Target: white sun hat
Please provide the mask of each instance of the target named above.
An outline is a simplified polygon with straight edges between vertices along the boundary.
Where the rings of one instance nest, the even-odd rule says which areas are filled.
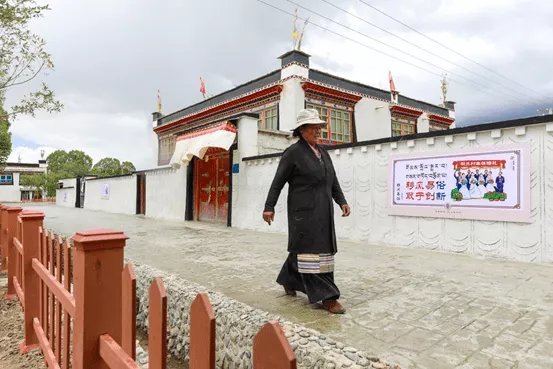
[[[306,124],[315,125],[325,125],[328,123],[320,119],[318,111],[315,109],[301,109],[297,115],[296,126],[291,131],[295,130],[303,125],[308,125]]]

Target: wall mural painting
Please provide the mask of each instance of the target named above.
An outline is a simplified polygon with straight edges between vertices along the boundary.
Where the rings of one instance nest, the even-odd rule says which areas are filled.
[[[391,215],[405,215],[473,219],[529,222],[530,210],[530,169],[529,160],[530,151],[526,145],[494,147],[488,150],[468,151],[429,156],[396,156],[391,158],[390,167],[390,183],[392,187],[389,210]]]

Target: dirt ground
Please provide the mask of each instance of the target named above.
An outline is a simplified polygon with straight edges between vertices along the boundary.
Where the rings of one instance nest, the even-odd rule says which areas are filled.
[[[0,274],[0,369],[7,369],[38,368],[46,368],[42,355],[38,349],[31,352],[26,355],[20,355],[19,350],[19,344],[23,339],[23,316],[21,308],[18,301],[3,299],[6,292],[6,274]]]

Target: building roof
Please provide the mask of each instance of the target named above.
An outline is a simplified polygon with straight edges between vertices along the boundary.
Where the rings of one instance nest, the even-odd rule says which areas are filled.
[[[390,92],[357,82],[349,80],[327,73],[313,69],[309,69],[309,79],[322,83],[338,87],[347,90],[359,93],[390,102],[391,100]],[[432,104],[404,96],[400,94],[398,98],[398,103],[437,114],[448,116],[449,112],[448,109]]]
[[[48,170],[46,166],[41,167],[39,163],[21,163],[7,162],[5,166],[1,172],[32,173],[44,173]]]
[[[17,167],[24,168],[39,168],[39,164],[37,163],[21,163],[7,162],[6,165],[6,167],[10,167],[17,168]]]
[[[211,107],[236,98],[275,83],[281,80],[281,68],[267,74],[197,103],[162,117],[158,121],[158,127],[162,126]],[[345,79],[328,73],[313,69],[309,69],[308,78],[313,81],[358,93],[364,95],[390,102],[391,100],[390,92],[357,82]],[[404,105],[425,111],[445,116],[449,116],[449,112],[446,108],[404,96],[399,94],[398,101],[399,104]],[[281,56],[283,68],[287,63],[296,62],[309,66],[309,55],[297,50],[293,50]]]
[[[159,121],[159,125],[163,125],[174,121],[178,119],[226,101],[261,88],[265,86],[276,82],[280,80],[281,70],[279,69],[258,78],[245,83],[227,91],[204,100],[200,102],[175,112],[162,117]]]

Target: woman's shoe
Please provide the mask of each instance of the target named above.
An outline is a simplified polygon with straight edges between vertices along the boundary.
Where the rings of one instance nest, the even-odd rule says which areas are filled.
[[[323,308],[331,313],[336,314],[344,314],[346,310],[338,301],[339,300],[326,300],[322,302]]]
[[[285,290],[286,295],[291,296],[296,296],[296,291],[292,289],[288,289],[287,287],[284,287],[284,292]]]

